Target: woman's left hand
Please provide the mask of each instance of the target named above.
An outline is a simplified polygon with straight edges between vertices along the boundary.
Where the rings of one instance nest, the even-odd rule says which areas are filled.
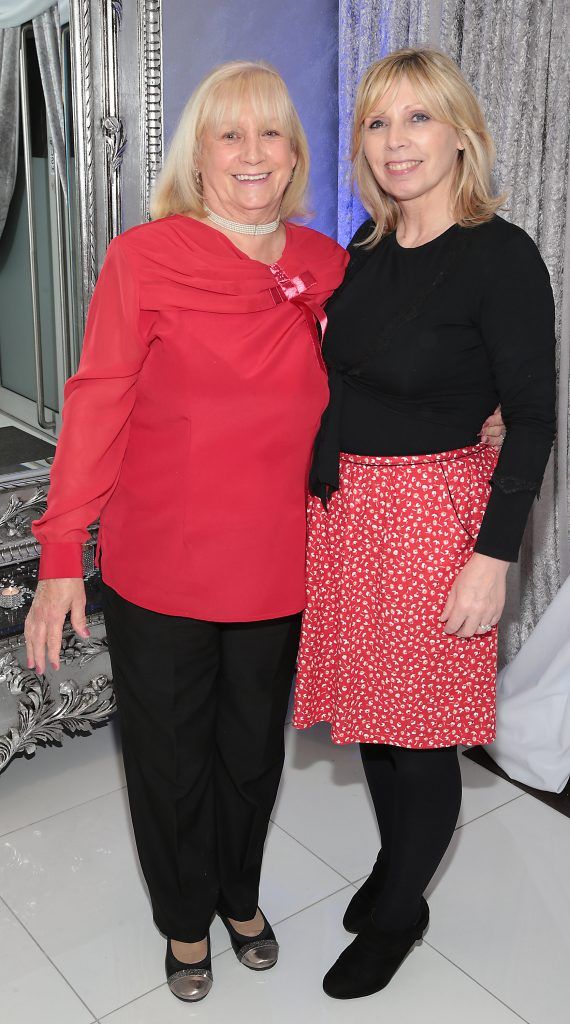
[[[444,632],[466,638],[475,635],[483,635],[498,623],[505,605],[506,577],[510,563],[475,552],[461,571],[451,587],[440,621],[446,623]]]
[[[506,430],[504,422],[502,418],[500,404],[491,416],[489,416],[483,424],[479,433],[482,442],[494,447],[500,447],[502,444],[506,435]]]

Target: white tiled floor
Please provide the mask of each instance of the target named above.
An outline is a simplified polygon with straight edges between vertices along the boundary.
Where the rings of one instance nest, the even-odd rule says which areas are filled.
[[[163,975],[163,941],[153,925],[133,846],[116,729],[112,724],[87,737],[67,738],[61,749],[40,750],[31,761],[16,760],[0,778],[0,1003],[3,1018],[23,1024],[94,1024],[164,1024],[189,1018],[211,1024],[225,1020],[285,1024],[294,1021],[385,1021],[391,1024],[480,1024],[568,1024],[570,1001],[570,821],[463,758],[464,806],[455,838],[429,893],[432,922],[423,944],[413,952],[386,991],[356,1004],[337,1003],[322,994],[321,976],[349,940],[340,923],[354,883],[367,872],[376,853],[377,842],[356,748],[331,746],[324,726],[299,734],[287,728],[287,765],[267,846],[261,903],[278,930],[282,953],[276,970],[257,976],[238,965],[219,921],[212,928],[215,986],[205,1003],[184,1005],[170,996]]]

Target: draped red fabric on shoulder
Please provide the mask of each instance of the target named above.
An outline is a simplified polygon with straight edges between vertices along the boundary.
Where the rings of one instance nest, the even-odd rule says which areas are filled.
[[[127,600],[159,612],[219,621],[248,621],[293,614],[304,606],[305,495],[312,445],[328,395],[319,335],[327,324],[323,304],[342,279],[348,256],[334,241],[310,229],[288,223],[285,251],[273,268],[249,258],[224,235],[208,225],[178,214],[129,230],[111,243],[90,307],[80,368],[66,385],[63,427],[54,463],[47,512],[33,526],[42,547],[40,578],[81,575],[81,545],[88,537],[87,526],[100,515],[101,567],[104,580]]]

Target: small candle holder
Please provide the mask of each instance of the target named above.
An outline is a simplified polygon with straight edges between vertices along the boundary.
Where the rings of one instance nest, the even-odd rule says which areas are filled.
[[[8,581],[5,585],[0,588],[0,608],[11,609],[20,608],[25,604],[27,597],[31,595],[31,591],[27,588],[16,584],[12,581]]]
[[[10,583],[2,588],[0,591],[0,606],[6,608],[11,608],[18,607],[21,602],[21,588],[12,583]]]

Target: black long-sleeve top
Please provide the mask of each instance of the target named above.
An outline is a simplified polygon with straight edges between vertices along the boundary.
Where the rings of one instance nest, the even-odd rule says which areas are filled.
[[[480,553],[516,562],[527,517],[541,483],[555,433],[555,361],[554,306],[548,272],[535,244],[523,230],[497,216],[475,228],[453,226],[429,243],[413,248],[402,248],[392,232],[371,251],[356,247],[371,231],[372,221],[364,222],[349,245],[350,261],[344,281],[326,306],[329,322],[323,350],[329,370],[331,398],[316,442],[310,488],[323,499],[338,486],[338,452],[374,455],[423,454],[475,445],[484,420],[500,402],[507,433],[491,483],[491,495],[475,548]]]

